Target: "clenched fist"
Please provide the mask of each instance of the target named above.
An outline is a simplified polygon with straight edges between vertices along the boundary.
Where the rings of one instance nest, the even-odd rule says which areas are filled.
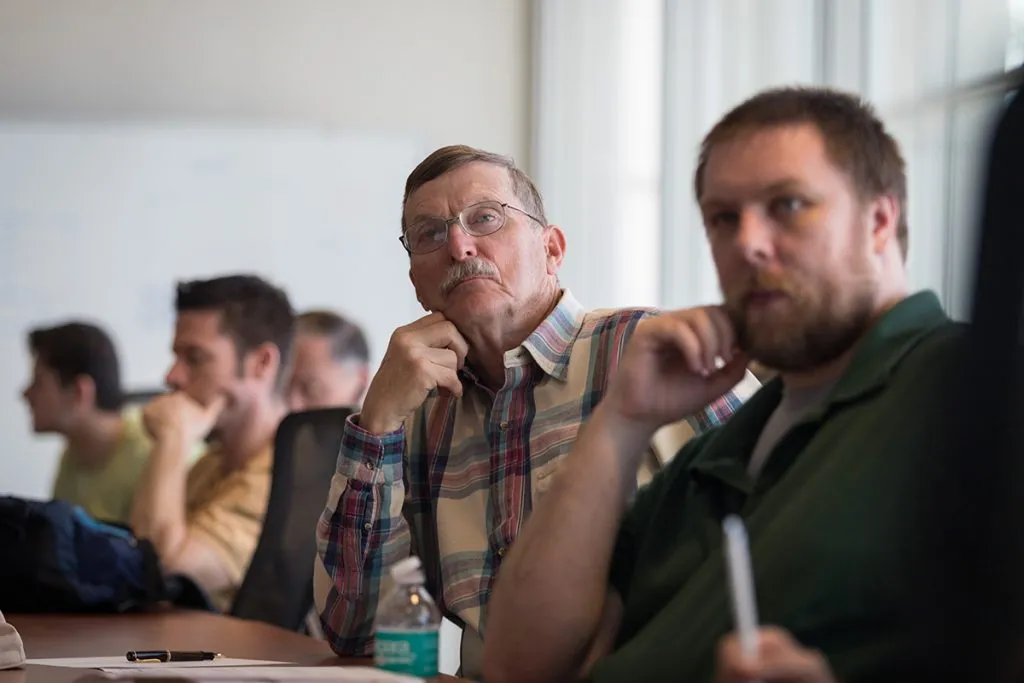
[[[716,667],[716,683],[837,683],[827,662],[820,652],[804,648],[786,631],[773,627],[765,627],[758,631],[758,652],[756,657],[748,658],[743,655],[739,642],[735,634],[728,635],[719,642]]]
[[[374,434],[383,434],[398,429],[406,419],[423,404],[430,391],[437,389],[446,390],[456,396],[462,396],[462,384],[456,372],[463,367],[468,351],[468,345],[455,326],[440,313],[435,312],[397,330],[393,333],[381,364],[369,387],[359,419],[362,428]]]
[[[144,427],[156,441],[171,435],[180,436],[185,443],[195,443],[206,437],[213,428],[224,407],[226,401],[223,396],[217,396],[205,407],[182,392],[178,391],[156,397],[143,408],[142,415]]]

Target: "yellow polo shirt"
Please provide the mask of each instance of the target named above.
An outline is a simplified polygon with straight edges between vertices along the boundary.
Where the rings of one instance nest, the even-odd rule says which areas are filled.
[[[223,454],[213,447],[191,467],[186,483],[186,520],[190,533],[202,537],[219,555],[231,578],[230,586],[209,596],[222,612],[229,609],[251,560],[260,536],[269,498],[273,455],[272,445],[267,447],[240,469],[226,472]]]

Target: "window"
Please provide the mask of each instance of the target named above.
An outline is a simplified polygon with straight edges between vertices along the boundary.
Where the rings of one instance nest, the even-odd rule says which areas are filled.
[[[908,164],[911,287],[934,289],[954,316],[966,317],[971,283],[978,194],[990,128],[1010,81],[1004,72],[1024,62],[1024,0],[637,0],[543,0],[535,3],[537,26],[535,172],[548,199],[553,220],[562,221],[570,238],[564,280],[587,305],[657,304],[674,308],[718,301],[721,297],[692,192],[692,177],[700,139],[730,107],[765,87],[793,84],[824,84],[859,93],[874,104],[899,141]]]

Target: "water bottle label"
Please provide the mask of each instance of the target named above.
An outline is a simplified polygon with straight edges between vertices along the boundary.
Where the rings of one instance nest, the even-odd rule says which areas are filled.
[[[438,675],[438,631],[432,630],[381,629],[376,631],[374,656],[375,666],[381,669],[421,677],[432,677]]]

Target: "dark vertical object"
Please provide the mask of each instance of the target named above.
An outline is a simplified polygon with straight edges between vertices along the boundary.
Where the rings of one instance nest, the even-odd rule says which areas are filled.
[[[1020,420],[1024,415],[1022,400],[1021,321],[1024,310],[1024,98],[1015,93],[997,125],[989,155],[971,327],[960,363],[953,369],[936,368],[936,372],[950,372],[950,390],[943,413],[936,420],[936,440],[931,453],[921,454],[922,474],[912,565],[920,581],[915,618],[921,639],[914,663],[922,681],[963,681],[992,682],[1022,680],[1024,657],[1024,453]]]
[[[326,502],[340,447],[345,423],[352,410],[348,408],[326,408],[288,414],[279,426],[275,438],[272,482],[265,521],[254,555],[230,611],[231,616],[266,622],[290,630],[299,630],[313,605],[313,565],[316,554],[315,533],[317,522]]]

